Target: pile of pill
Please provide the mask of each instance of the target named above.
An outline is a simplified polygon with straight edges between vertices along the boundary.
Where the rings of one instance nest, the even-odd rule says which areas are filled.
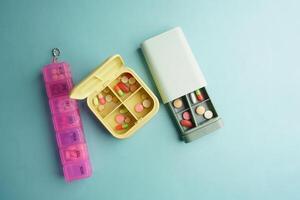
[[[127,129],[129,126],[130,121],[131,123],[131,118],[125,114],[128,113],[128,110],[124,108],[121,108],[119,111],[119,115],[118,113],[115,117],[115,120],[117,124],[115,127],[115,130],[119,130],[118,131]]]
[[[199,101],[200,101],[200,102],[204,100],[204,97],[199,88],[198,90],[197,90],[194,92],[190,93],[190,98],[192,103],[195,104]]]
[[[213,116],[213,112],[210,110],[206,110],[205,107],[200,105],[201,106],[198,106],[195,110],[196,113],[201,116],[201,115],[204,116],[205,119],[211,119]]]
[[[142,102],[137,103],[134,107],[134,110],[138,113],[140,113],[144,111],[144,109],[150,108],[152,104],[152,101],[147,98],[149,97],[145,94],[141,94],[141,96]]]
[[[136,80],[131,74],[127,73],[119,77],[119,81],[114,87],[115,92],[121,97],[125,95],[123,94],[126,93],[133,92],[137,90],[139,86]]]
[[[186,111],[182,113],[182,118],[183,118],[180,122],[181,125],[188,128],[192,128],[193,126],[193,124],[191,120],[191,115],[189,111]]]
[[[100,93],[96,96],[93,98],[93,102],[94,106],[96,106],[100,112],[101,111],[104,110],[106,102],[107,103],[108,103],[112,102],[117,103],[118,101],[117,97],[113,96],[110,94],[109,93],[109,89],[105,88],[107,89],[105,89],[102,91],[106,94],[104,95],[101,93]]]

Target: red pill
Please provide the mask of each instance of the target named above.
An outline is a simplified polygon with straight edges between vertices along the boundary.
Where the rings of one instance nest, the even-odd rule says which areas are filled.
[[[118,86],[123,92],[128,93],[130,90],[128,86],[127,88],[127,85],[122,82],[120,82],[117,84]]]
[[[193,125],[191,121],[187,120],[181,120],[180,123],[182,126],[189,128],[193,127]]]
[[[124,123],[126,124],[120,124],[116,125],[115,129],[118,130],[124,130],[128,128],[128,124]]]

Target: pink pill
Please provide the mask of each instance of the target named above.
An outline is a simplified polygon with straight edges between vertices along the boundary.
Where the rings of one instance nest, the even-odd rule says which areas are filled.
[[[144,108],[142,104],[141,103],[137,103],[135,106],[135,111],[138,113],[142,112]]]
[[[123,123],[125,119],[124,115],[120,114],[116,115],[115,119],[118,124],[119,122],[119,124]]]
[[[191,116],[189,112],[187,111],[185,111],[182,115],[183,119],[188,120],[192,119],[191,118]]]

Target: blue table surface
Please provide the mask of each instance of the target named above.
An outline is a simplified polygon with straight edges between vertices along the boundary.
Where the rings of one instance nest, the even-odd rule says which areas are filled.
[[[164,1],[160,0],[104,1],[73,1],[69,0],[33,1],[1,0],[0,5],[0,58],[1,62],[0,85],[1,96],[0,101],[0,199],[44,200],[89,199],[129,200],[152,199],[200,199],[204,200],[225,199],[273,199],[299,199],[300,175],[300,159],[299,155],[300,137],[299,125],[300,79],[300,61],[299,57],[300,43],[300,25],[299,0],[260,0]],[[83,123],[94,174],[91,178],[66,184],[61,174],[52,125],[49,116],[49,110],[41,77],[41,67],[50,62],[50,50],[54,47],[59,47],[62,52],[60,59],[70,62],[75,83],[77,83],[108,56],[118,53],[122,55],[125,61],[149,86],[157,95],[159,95],[139,47],[141,42],[175,26],[181,26],[208,82],[207,89],[219,114],[224,119],[225,127],[194,142],[187,144],[179,141],[177,129],[169,115],[167,107],[161,103],[158,114],[131,138],[126,140],[116,140],[95,119],[88,110],[84,101],[80,105]]]

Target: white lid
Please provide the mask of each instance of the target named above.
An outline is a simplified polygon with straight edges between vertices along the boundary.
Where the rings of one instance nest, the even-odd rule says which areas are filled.
[[[195,90],[206,86],[206,81],[200,68],[185,37],[183,32],[179,26],[149,39],[142,43],[141,47],[153,77],[164,103],[166,103],[189,93]]]

